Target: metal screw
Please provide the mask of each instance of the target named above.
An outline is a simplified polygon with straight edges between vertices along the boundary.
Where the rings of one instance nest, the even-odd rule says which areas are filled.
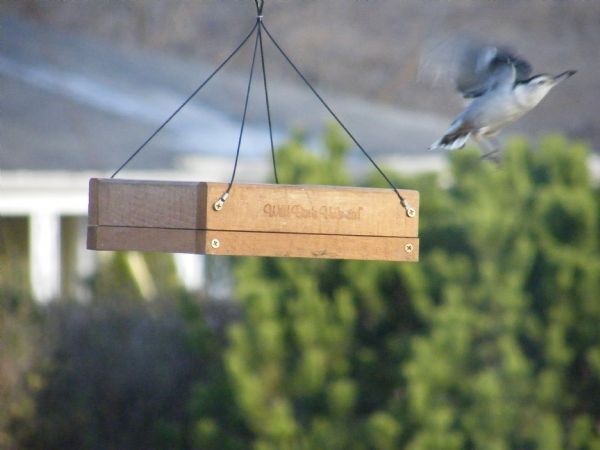
[[[413,218],[416,216],[416,210],[413,208],[411,207],[407,209],[407,213],[408,217]]]
[[[213,207],[215,211],[220,211],[223,207],[225,202],[228,198],[229,196],[229,192],[225,192],[221,197],[221,198],[214,203]]]
[[[220,247],[220,242],[217,238],[211,240],[211,246],[216,249]]]
[[[405,245],[405,251],[408,253],[412,253],[414,249],[413,244],[409,243]]]

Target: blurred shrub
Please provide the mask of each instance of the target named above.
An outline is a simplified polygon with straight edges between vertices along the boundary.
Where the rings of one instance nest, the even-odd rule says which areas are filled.
[[[34,394],[41,386],[41,380],[35,370],[39,358],[43,356],[43,352],[40,346],[40,317],[35,304],[29,299],[16,294],[4,291],[0,296],[0,449],[10,450],[19,448],[18,443],[18,438],[15,428],[19,428],[19,424],[31,422],[34,412]]]
[[[199,303],[185,294],[173,278],[170,263],[154,254],[144,257],[152,273],[158,272],[156,293],[167,301],[141,301],[141,289],[129,278],[126,255],[118,255],[92,282],[97,297],[88,304],[57,302],[47,309],[35,307],[17,295],[0,295],[0,448],[61,449],[193,448],[206,450],[467,449],[600,449],[600,248],[600,195],[588,176],[585,147],[551,135],[534,148],[522,140],[512,141],[502,167],[479,161],[477,152],[466,150],[451,155],[452,182],[443,190],[435,174],[395,179],[398,186],[420,190],[421,260],[419,264],[274,258],[234,259],[236,291],[242,309],[228,303]],[[327,132],[325,157],[307,151],[299,134],[277,154],[282,182],[347,184],[350,180],[342,165],[348,146],[333,128]],[[384,186],[378,175],[365,184]]]
[[[82,449],[108,448],[119,449],[156,447],[164,437],[172,442],[183,437],[186,413],[186,402],[192,380],[202,378],[202,362],[195,359],[187,347],[183,324],[174,307],[165,307],[124,300],[120,307],[93,304],[89,305],[56,302],[47,312],[44,339],[48,341],[50,353],[41,371],[43,386],[35,398],[35,418],[23,431],[22,441],[28,448],[51,449],[77,448]]]
[[[586,164],[586,149],[580,144],[568,142],[557,136],[549,136],[534,150],[521,140],[512,143],[501,168],[478,164],[476,152],[456,152],[452,161],[454,181],[433,216],[421,216],[424,250],[419,265],[403,267],[404,279],[420,319],[428,325],[425,331],[411,340],[411,357],[402,367],[406,382],[410,433],[406,435],[408,446],[416,449],[449,448],[535,448],[539,449],[596,448],[600,443],[599,431],[587,428],[586,442],[573,446],[584,426],[575,433],[576,424],[600,423],[600,408],[588,399],[600,395],[600,374],[588,358],[600,346],[600,304],[596,301],[600,287],[600,250],[598,239],[598,192],[591,184]]]
[[[92,302],[87,304],[59,301],[38,310],[37,315],[11,310],[11,305],[3,304],[0,326],[0,390],[3,406],[0,410],[0,449],[114,449],[189,448],[229,417],[227,412],[235,408],[222,403],[227,399],[228,386],[221,364],[223,325],[231,321],[235,312],[230,305],[206,301],[200,304],[197,299],[181,294],[177,297],[147,302],[126,298]],[[205,313],[209,314],[210,328],[205,319]],[[197,421],[196,414],[208,417]]]
[[[226,355],[227,368],[241,414],[253,437],[253,448],[263,450],[310,449],[518,449],[600,448],[600,301],[599,195],[588,176],[585,147],[551,135],[534,148],[519,139],[512,142],[501,167],[479,160],[479,153],[465,149],[451,156],[452,183],[444,190],[434,174],[396,180],[398,186],[418,189],[421,194],[421,262],[417,264],[374,262],[245,258],[236,262],[237,290],[246,318],[230,328],[231,344]],[[330,130],[325,158],[306,152],[300,137],[282,148],[277,156],[284,182],[334,184],[348,181],[341,163],[344,151],[338,134]],[[370,184],[384,185],[378,175]]]

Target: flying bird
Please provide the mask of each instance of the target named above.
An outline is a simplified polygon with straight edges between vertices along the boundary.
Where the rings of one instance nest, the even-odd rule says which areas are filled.
[[[531,77],[532,67],[528,62],[509,49],[491,45],[479,44],[471,40],[461,39],[457,41],[448,41],[429,52],[422,62],[419,70],[437,82],[442,78],[454,82],[456,88],[469,102],[464,110],[457,116],[443,136],[430,146],[430,150],[440,149],[453,150],[462,148],[470,137],[475,140],[485,152],[484,157],[497,153],[501,148],[495,137],[505,126],[515,121],[537,106],[550,91],[560,83],[575,74],[576,70],[568,70],[557,75],[539,74]]]

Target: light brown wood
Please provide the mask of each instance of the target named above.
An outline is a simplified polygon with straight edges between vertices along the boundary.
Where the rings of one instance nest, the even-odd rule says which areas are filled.
[[[419,238],[413,238],[304,234],[287,234],[260,232],[187,230],[132,227],[90,226],[88,234],[88,247],[98,250],[113,250],[154,251],[178,253],[193,253],[215,255],[261,256],[295,257],[341,259],[404,261],[418,261],[419,253]]]
[[[97,191],[96,202],[90,202],[98,212],[89,218],[97,217],[97,221],[89,221],[94,225],[125,226],[194,229],[206,229],[300,233],[411,237],[418,236],[418,192],[406,190],[399,191],[417,211],[415,217],[408,217],[396,194],[390,189],[284,185],[234,184],[222,210],[214,211],[213,204],[225,191],[227,185],[222,183],[141,181],[133,180],[96,179],[91,181],[90,192]]]
[[[98,250],[130,250],[229,255],[284,256],[323,258],[418,261],[418,219],[419,197],[417,191],[401,190],[401,194],[416,211],[415,217],[409,217],[393,190],[387,189],[316,186],[237,184],[232,187],[229,197],[219,212],[212,207],[226,190],[227,185],[222,183],[146,181],[137,180],[91,179],[90,186],[88,248]],[[214,239],[218,239],[218,245],[211,245]]]

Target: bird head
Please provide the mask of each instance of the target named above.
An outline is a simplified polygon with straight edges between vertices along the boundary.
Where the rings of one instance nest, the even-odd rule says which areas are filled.
[[[553,88],[560,83],[576,73],[574,70],[569,70],[555,76],[544,74],[540,74],[526,80],[520,81],[515,85],[515,92],[520,102],[531,107],[537,105],[550,91]]]

